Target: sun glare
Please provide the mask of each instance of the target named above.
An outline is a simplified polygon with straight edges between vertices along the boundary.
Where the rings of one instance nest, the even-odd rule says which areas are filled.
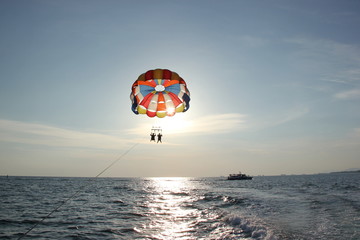
[[[175,116],[171,117],[166,117],[162,119],[156,119],[156,121],[154,124],[154,126],[158,126],[162,128],[167,134],[177,134],[185,132],[190,128],[192,124],[190,121],[186,120],[186,116],[183,114],[176,114]]]

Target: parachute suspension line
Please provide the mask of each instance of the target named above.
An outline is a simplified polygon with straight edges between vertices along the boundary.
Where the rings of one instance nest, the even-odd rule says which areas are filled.
[[[151,129],[151,132],[156,134],[161,133],[162,133],[162,126],[164,122],[164,119],[161,119],[155,118],[153,121]]]
[[[154,134],[159,133],[163,132],[162,131],[162,130],[161,126],[157,126],[159,125],[155,126],[153,125],[151,129],[151,133],[156,133]]]
[[[61,207],[74,198],[85,188],[90,185],[90,183],[100,176],[106,171],[110,168],[115,164],[127,154],[139,144],[140,143],[136,143],[132,146],[126,151],[116,159],[98,174],[95,177],[88,179],[87,183],[86,183],[77,191],[65,200],[55,208],[39,221],[35,224],[26,232],[18,238],[18,240],[21,239],[26,236],[35,228],[44,221],[48,218],[55,212],[61,208]]]

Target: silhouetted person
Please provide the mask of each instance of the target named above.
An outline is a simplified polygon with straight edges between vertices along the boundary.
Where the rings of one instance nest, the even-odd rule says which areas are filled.
[[[151,137],[150,141],[154,141],[155,143],[155,138],[156,134],[155,133],[151,133],[150,135]]]
[[[160,141],[162,144],[161,137],[162,139],[162,134],[160,132],[157,136],[157,140],[158,138],[157,143]]]

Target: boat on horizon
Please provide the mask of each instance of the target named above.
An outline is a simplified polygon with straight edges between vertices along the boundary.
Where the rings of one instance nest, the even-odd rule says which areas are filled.
[[[226,179],[229,180],[252,180],[253,177],[242,173],[240,172],[237,174],[229,174],[228,178]]]

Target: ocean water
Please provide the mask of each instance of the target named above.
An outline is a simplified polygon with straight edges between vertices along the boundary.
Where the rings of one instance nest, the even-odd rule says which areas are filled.
[[[77,195],[21,239],[231,239],[360,239],[360,173],[336,173],[313,175],[256,177],[252,180],[242,181],[228,181],[223,178],[98,178],[90,180],[83,178],[19,177],[0,177],[0,239],[17,239],[44,217],[78,191]]]

